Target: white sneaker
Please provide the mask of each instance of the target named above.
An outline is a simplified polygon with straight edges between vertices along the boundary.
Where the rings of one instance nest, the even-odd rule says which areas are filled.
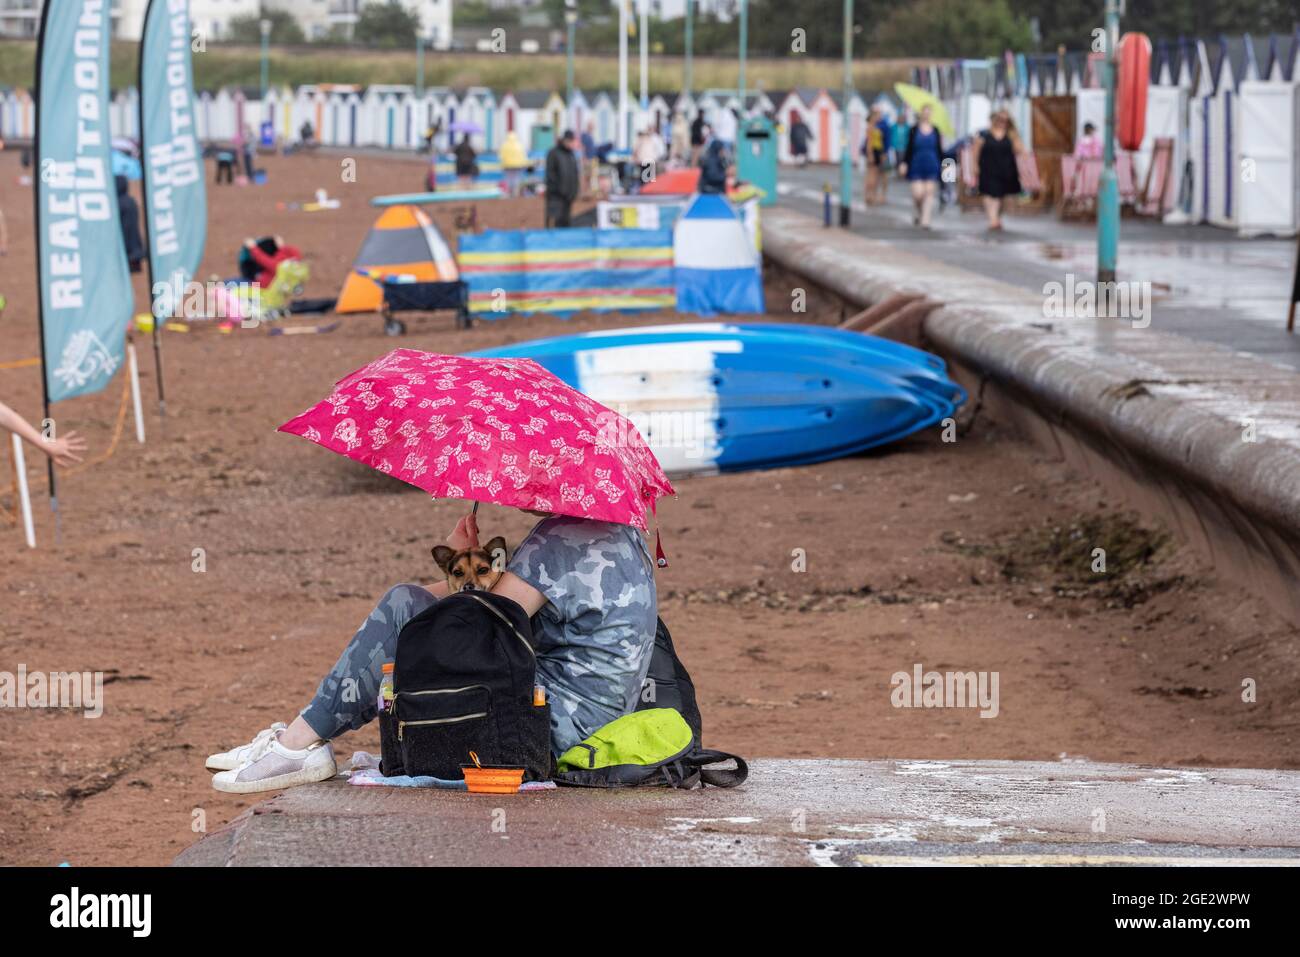
[[[337,773],[337,767],[330,744],[321,741],[302,750],[291,750],[281,745],[277,734],[264,739],[251,753],[249,759],[238,768],[219,772],[213,776],[212,783],[216,790],[232,793],[247,793],[280,789],[329,779]]]
[[[267,738],[286,728],[286,724],[282,722],[275,722],[269,727],[259,732],[251,742],[227,751],[210,755],[207,759],[205,764],[206,768],[215,771],[223,771],[236,769],[247,760],[255,748]]]

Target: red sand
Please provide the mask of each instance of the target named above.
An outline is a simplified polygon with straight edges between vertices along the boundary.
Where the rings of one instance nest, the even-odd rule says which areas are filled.
[[[754,756],[1091,759],[1172,764],[1297,767],[1297,632],[1185,553],[1118,515],[1103,488],[1074,476],[982,415],[955,444],[927,434],[876,454],[804,468],[681,480],[678,498],[659,509],[671,567],[660,573],[661,609],[699,686],[708,744]],[[388,584],[437,579],[428,552],[453,526],[457,510],[274,429],[321,396],[337,377],[397,345],[455,352],[510,340],[644,321],[620,316],[514,319],[460,331],[440,316],[414,321],[405,339],[386,339],[376,317],[351,318],[334,334],[272,338],[261,332],[167,334],[165,352],[170,414],[164,430],[150,407],[146,447],[126,436],[113,458],[62,480],[63,539],[55,548],[41,462],[30,462],[41,548],[33,553],[0,521],[0,670],[105,671],[105,713],[94,721],[60,710],[20,710],[0,717],[0,864],[164,864],[196,837],[258,800],[213,792],[202,759],[301,707],[350,634]],[[333,296],[373,217],[369,195],[418,188],[419,165],[361,157],[356,185],[338,183],[339,156],[267,160],[271,184],[261,189],[214,188],[206,273],[228,275],[243,237],[277,231],[303,248],[315,271],[307,296]],[[10,304],[0,321],[0,364],[37,354],[30,190],[15,186],[17,156],[0,155],[0,199],[12,241],[0,280]],[[989,721],[968,710],[897,710],[890,705],[890,676],[920,663],[927,669],[999,671],[1002,710]],[[57,406],[59,424],[86,432],[96,454],[106,449],[120,400],[120,379],[107,393]],[[0,370],[0,399],[39,419],[38,370]],[[541,225],[540,200],[482,205],[487,225]],[[275,211],[275,200],[310,200],[317,185],[344,199],[338,212]],[[530,519],[485,507],[481,527],[518,542]],[[1090,576],[1086,560],[1095,541],[1112,554],[1110,579]],[[377,748],[377,731],[341,738],[336,753]],[[814,297],[805,321],[836,322],[835,307]],[[769,279],[770,304],[777,310],[792,300],[780,277]],[[141,346],[146,398],[155,388],[148,345]],[[1247,677],[1259,683],[1258,704],[1240,700]],[[191,570],[196,548],[206,551],[206,572]],[[806,572],[791,570],[796,548],[807,554]]]

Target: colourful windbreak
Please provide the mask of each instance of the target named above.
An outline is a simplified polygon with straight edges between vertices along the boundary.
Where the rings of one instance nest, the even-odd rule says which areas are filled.
[[[673,269],[673,237],[670,229],[630,229],[606,230],[572,228],[549,230],[488,231],[480,235],[465,235],[460,238],[460,268],[469,288],[471,313],[481,318],[503,317],[514,312],[571,312],[583,310],[647,310],[674,309],[676,302]]]

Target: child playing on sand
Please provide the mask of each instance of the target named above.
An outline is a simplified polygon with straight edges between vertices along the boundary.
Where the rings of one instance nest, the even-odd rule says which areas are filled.
[[[247,238],[244,242],[244,246],[259,270],[254,280],[259,286],[266,288],[274,282],[278,266],[283,262],[289,260],[300,260],[302,256],[301,251],[296,247],[285,243],[281,236],[274,236],[275,249],[274,253],[267,253],[253,238]]]

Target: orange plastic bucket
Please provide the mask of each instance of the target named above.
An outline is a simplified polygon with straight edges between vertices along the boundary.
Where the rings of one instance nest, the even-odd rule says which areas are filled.
[[[461,765],[469,792],[500,794],[517,792],[522,784],[524,769],[501,766],[481,765]]]

